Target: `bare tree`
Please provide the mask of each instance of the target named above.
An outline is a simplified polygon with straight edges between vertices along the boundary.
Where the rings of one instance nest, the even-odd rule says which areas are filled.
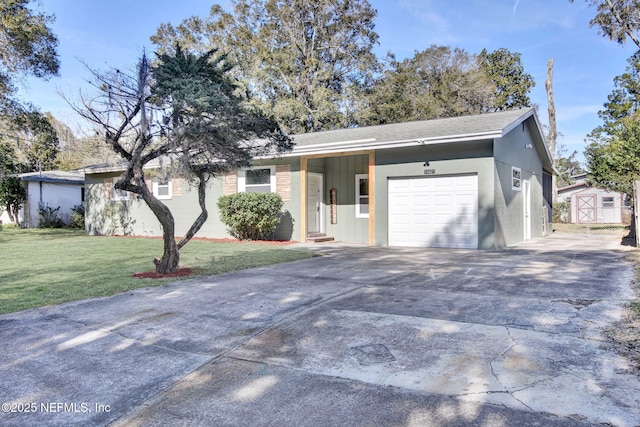
[[[557,137],[556,113],[553,90],[553,72],[554,58],[549,58],[547,65],[547,76],[545,84],[548,100],[549,131],[547,137],[547,143],[549,151],[553,156],[556,153]],[[553,201],[555,202],[557,198],[557,184],[556,177],[552,176],[552,185]]]
[[[254,155],[281,152],[292,148],[292,141],[281,132],[275,121],[252,108],[238,89],[236,81],[228,76],[231,68],[224,55],[215,56],[215,50],[199,56],[184,52],[178,47],[173,55],[160,55],[157,65],[151,66],[145,54],[141,59],[134,76],[116,69],[105,73],[93,72],[98,95],[93,98],[81,97],[81,105],[76,107],[76,111],[96,125],[96,129],[110,147],[124,160],[125,170],[113,187],[139,195],[155,215],[163,229],[164,252],[161,259],[154,260],[157,273],[168,273],[177,269],[179,264],[179,250],[197,233],[208,217],[205,201],[207,181],[220,173],[249,165]],[[181,175],[197,186],[201,212],[181,241],[175,240],[175,220],[169,208],[154,196],[145,183],[145,170],[151,162],[160,160],[171,167],[165,167],[165,173]]]

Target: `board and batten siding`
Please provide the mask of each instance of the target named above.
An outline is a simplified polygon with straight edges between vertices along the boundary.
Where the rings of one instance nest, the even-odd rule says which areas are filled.
[[[368,155],[363,154],[334,157],[308,159],[308,172],[323,174],[324,179],[323,204],[324,232],[338,241],[358,243],[367,243],[369,234],[369,218],[356,218],[356,174],[368,174]],[[331,189],[335,189],[337,194],[337,205],[336,224],[331,224],[331,209],[329,195]]]

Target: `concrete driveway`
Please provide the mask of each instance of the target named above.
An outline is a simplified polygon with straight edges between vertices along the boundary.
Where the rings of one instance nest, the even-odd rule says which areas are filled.
[[[430,250],[327,246],[314,247],[322,256],[298,262],[243,271],[41,309],[0,316],[0,402],[4,403],[0,426],[97,425],[135,425],[402,426],[580,426],[592,424],[640,426],[640,381],[627,361],[607,349],[601,330],[621,317],[623,305],[634,296],[630,283],[634,275],[617,238],[576,235],[556,235],[503,251]]]

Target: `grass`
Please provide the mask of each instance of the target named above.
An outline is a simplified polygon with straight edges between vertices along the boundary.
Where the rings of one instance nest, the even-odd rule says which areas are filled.
[[[640,375],[640,299],[636,298],[630,302],[627,308],[623,319],[605,330],[605,333],[613,347],[621,354],[630,359],[634,364],[637,370],[637,374]],[[637,249],[627,253],[626,258],[635,267],[635,279],[633,285],[637,296],[640,296],[640,253]]]
[[[88,298],[106,296],[133,289],[160,285],[185,278],[157,279],[136,279],[131,277],[132,273],[153,270],[152,260],[162,254],[162,239],[155,239],[97,236],[88,236],[79,231],[63,229],[20,229],[5,226],[0,232],[0,314],[12,312]],[[192,268],[194,273],[188,277],[213,275],[241,269],[297,260],[312,257],[311,253],[263,243],[218,243],[195,240],[188,243],[181,251],[181,266]]]
[[[637,249],[633,251],[626,252],[626,259],[634,266],[635,272],[634,288],[637,297],[629,303],[623,319],[608,327],[604,331],[612,348],[632,361],[637,369],[636,373],[640,376],[640,298],[640,255],[640,251]],[[631,244],[630,227],[618,224],[592,224],[588,226],[584,224],[573,224],[553,223],[554,232],[582,234],[604,234],[620,236],[622,244]]]
[[[613,234],[617,235],[622,234],[628,234],[630,226],[621,224],[583,224],[561,223],[553,223],[553,228],[554,232],[582,234]]]

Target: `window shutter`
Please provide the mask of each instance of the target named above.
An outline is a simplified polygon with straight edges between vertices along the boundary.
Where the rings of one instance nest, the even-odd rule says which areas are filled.
[[[171,182],[172,188],[172,197],[181,196],[182,196],[182,183],[183,179],[181,178],[172,178]]]
[[[113,193],[114,187],[113,189],[114,183],[114,179],[112,178],[104,178],[103,180],[104,192],[104,196],[106,200],[112,200],[113,198]]]
[[[227,195],[234,194],[238,192],[237,185],[237,172],[233,171],[235,172],[228,173],[223,176],[223,195]]]
[[[291,200],[291,165],[276,165],[276,193],[281,196],[282,200],[286,202]]]

